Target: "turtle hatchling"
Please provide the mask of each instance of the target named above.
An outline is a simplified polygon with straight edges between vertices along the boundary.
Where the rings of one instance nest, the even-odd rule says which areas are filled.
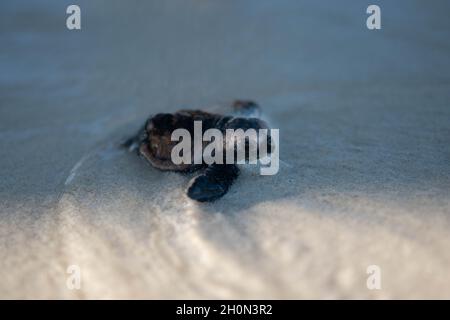
[[[225,161],[226,147],[226,142],[224,137],[223,150],[224,160],[221,164],[217,163],[207,164],[202,158],[201,163],[194,164],[194,160],[187,163],[175,164],[171,159],[172,150],[178,143],[178,141],[172,141],[172,133],[177,129],[185,129],[190,133],[192,138],[191,145],[194,146],[194,121],[202,121],[202,136],[206,130],[214,128],[220,130],[225,138],[227,129],[246,129],[269,129],[268,123],[260,119],[261,111],[259,105],[252,101],[238,100],[233,103],[229,114],[220,114],[197,110],[180,110],[174,113],[159,113],[150,117],[136,135],[127,140],[123,145],[130,150],[137,150],[138,154],[155,168],[165,171],[174,171],[182,173],[202,172],[190,180],[186,193],[188,197],[199,202],[205,202],[217,200],[226,194],[231,186],[238,176],[240,170],[235,162],[230,164]],[[266,149],[269,154],[272,150],[273,146],[268,135]],[[246,151],[244,155],[248,161],[249,149],[248,139],[245,143]],[[195,152],[191,152],[192,160]],[[237,148],[233,142],[233,148]],[[259,157],[259,151],[255,154]]]

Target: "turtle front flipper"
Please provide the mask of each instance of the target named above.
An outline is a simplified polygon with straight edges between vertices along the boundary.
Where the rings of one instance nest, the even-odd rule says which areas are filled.
[[[187,191],[188,197],[199,202],[206,202],[213,201],[218,199],[227,193],[230,187],[239,175],[239,168],[234,164],[212,164],[206,169],[204,173],[193,178],[190,182]]]
[[[256,118],[260,118],[261,116],[261,109],[259,105],[255,102],[250,100],[235,100],[232,105],[233,111],[233,115],[240,117]]]

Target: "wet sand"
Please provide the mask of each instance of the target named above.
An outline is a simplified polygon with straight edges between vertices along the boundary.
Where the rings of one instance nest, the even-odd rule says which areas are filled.
[[[338,6],[330,1],[231,2],[191,1],[127,5],[120,1],[79,1],[82,11],[82,31],[75,32],[65,29],[65,4],[48,1],[20,6],[12,2],[3,6],[0,15],[0,144],[2,152],[0,162],[0,298],[449,298],[450,156],[450,61],[448,3],[419,1],[380,2],[383,28],[379,32],[365,29],[365,5],[350,0]],[[243,168],[243,173],[227,195],[213,204],[196,204],[183,195],[189,176],[157,171],[117,146],[152,113],[227,104],[236,98],[252,98],[260,103],[272,126],[280,129],[280,172],[275,176],[260,176],[255,168]],[[77,264],[82,270],[82,290],[69,290],[66,285],[68,265]],[[379,265],[382,276],[382,290],[367,290],[367,266]]]

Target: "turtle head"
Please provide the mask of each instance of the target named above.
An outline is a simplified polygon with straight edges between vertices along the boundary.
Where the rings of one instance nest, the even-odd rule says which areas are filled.
[[[235,159],[242,160],[244,156],[246,161],[253,161],[264,156],[272,153],[274,147],[270,134],[270,126],[264,121],[257,118],[247,118],[237,117],[229,120],[224,127],[226,142],[226,149],[233,148],[236,156]],[[245,150],[244,155],[239,156],[238,150]],[[231,128],[230,132],[227,131]]]

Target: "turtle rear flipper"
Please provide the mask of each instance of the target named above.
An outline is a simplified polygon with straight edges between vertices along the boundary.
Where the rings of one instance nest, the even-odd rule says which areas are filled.
[[[145,124],[144,126],[140,128],[138,132],[134,135],[125,140],[125,141],[121,142],[120,146],[126,149],[130,152],[137,152],[139,155],[139,148],[141,144],[147,137],[146,131],[145,128]]]

